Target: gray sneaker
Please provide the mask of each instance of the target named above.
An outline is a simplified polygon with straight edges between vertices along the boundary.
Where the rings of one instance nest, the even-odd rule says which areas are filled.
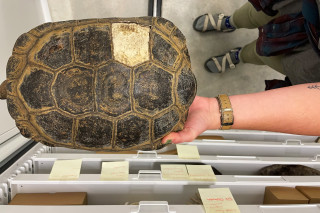
[[[214,31],[231,32],[235,30],[236,28],[230,24],[230,16],[226,16],[223,14],[214,14],[214,15],[207,13],[196,18],[194,22],[193,23],[193,27],[196,31],[203,32]]]
[[[223,55],[215,56],[211,58],[208,59],[205,63],[205,67],[209,72],[216,73],[224,73],[228,68],[230,69],[234,69],[239,62],[240,62],[239,53],[241,49],[240,47],[230,50],[230,51]]]

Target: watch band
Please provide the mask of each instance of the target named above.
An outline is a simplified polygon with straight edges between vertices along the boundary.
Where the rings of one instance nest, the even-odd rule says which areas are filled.
[[[221,116],[221,125],[220,129],[223,130],[229,130],[233,124],[234,122],[233,110],[228,95],[224,94],[221,94],[217,96],[217,99],[219,104]]]

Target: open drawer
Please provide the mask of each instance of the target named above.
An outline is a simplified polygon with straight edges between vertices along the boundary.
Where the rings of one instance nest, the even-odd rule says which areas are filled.
[[[320,143],[315,142],[318,137],[314,136],[308,136],[279,133],[260,131],[236,130],[208,130],[200,135],[202,139],[197,139],[186,144],[193,145],[197,145],[200,155],[226,155],[255,156],[270,156],[279,157],[283,156],[292,157],[312,157],[320,153]],[[78,150],[60,147],[51,147],[51,153],[96,153],[92,151],[82,150]],[[157,153],[161,154],[176,149],[176,146],[173,144],[156,151]]]
[[[316,176],[273,176],[253,176],[231,175],[218,175],[216,182],[202,181],[192,181],[188,180],[184,181],[162,180],[160,173],[149,173],[147,174],[130,174],[128,181],[100,181],[100,174],[80,174],[79,180],[69,181],[55,181],[49,180],[49,174],[20,174],[15,177],[9,179],[9,186],[11,190],[11,197],[13,197],[18,193],[41,193],[64,192],[88,192],[88,205],[123,205],[126,203],[135,203],[141,201],[167,201],[171,205],[185,205],[190,203],[192,198],[194,198],[199,188],[230,188],[236,202],[240,205],[262,205],[263,201],[265,186],[284,186],[288,187],[303,186],[320,186],[320,179]]]
[[[53,153],[41,153],[33,157],[32,159],[34,167],[34,173],[39,174],[49,174],[55,161],[61,159],[82,159],[81,174],[100,174],[102,162],[121,161],[129,161],[130,167],[130,173],[136,173],[140,170],[160,170],[160,164],[205,164],[210,165],[219,171],[222,175],[257,175],[261,168],[275,164],[291,165],[295,164],[304,165],[315,169],[320,170],[320,157],[271,157],[249,156],[214,156],[202,155],[199,160],[191,159],[179,159],[177,155],[159,155],[154,152],[143,152],[138,154],[85,154],[79,153],[69,154],[65,153],[61,154]]]

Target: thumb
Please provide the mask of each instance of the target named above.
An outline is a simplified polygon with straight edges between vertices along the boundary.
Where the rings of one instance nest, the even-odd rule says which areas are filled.
[[[190,128],[186,128],[181,131],[177,132],[173,132],[163,138],[162,141],[163,144],[171,142],[177,144],[177,143],[190,142],[194,140],[198,135],[199,134],[192,129]]]

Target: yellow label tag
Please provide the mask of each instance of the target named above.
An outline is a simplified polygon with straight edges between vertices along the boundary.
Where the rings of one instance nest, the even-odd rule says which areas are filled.
[[[57,160],[55,161],[50,174],[49,179],[50,180],[77,180],[79,177],[80,171],[81,169],[82,159],[77,159],[75,160]]]
[[[181,159],[200,159],[200,157],[197,146],[187,145],[176,145],[178,154],[178,157]]]
[[[230,188],[199,188],[198,191],[199,189],[200,196],[204,206],[205,210],[206,213],[240,213],[240,211],[229,189]]]
[[[101,176],[101,180],[128,180],[129,174],[129,162],[127,161],[122,161],[120,162],[103,162],[102,165]]]
[[[186,165],[176,164],[161,164],[161,168],[162,178],[164,180],[189,180],[188,175],[186,167]]]
[[[206,181],[215,181],[216,179],[216,177],[210,165],[185,165],[187,166],[187,170],[189,175],[189,177],[191,180]]]

